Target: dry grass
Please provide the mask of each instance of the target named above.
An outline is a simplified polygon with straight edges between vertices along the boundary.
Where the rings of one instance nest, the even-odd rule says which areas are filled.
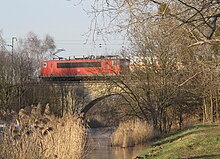
[[[2,136],[2,142],[0,145],[0,158],[3,159],[52,159],[56,158],[61,159],[82,159],[84,155],[84,150],[86,142],[86,136],[85,129],[82,123],[82,118],[75,116],[67,115],[62,118],[58,118],[49,115],[45,113],[43,116],[39,113],[39,109],[36,108],[31,110],[30,116],[24,109],[19,112],[19,129],[15,129],[14,127],[8,128],[4,130],[4,134]]]
[[[118,127],[113,134],[111,140],[112,145],[115,146],[128,147],[136,145],[142,143],[148,139],[151,135],[153,131],[153,127],[152,129],[146,122],[138,120],[135,120],[131,121],[120,123]]]

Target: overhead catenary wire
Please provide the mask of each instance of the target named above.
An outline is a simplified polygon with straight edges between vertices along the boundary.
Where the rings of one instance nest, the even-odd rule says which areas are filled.
[[[64,43],[60,42],[62,43],[54,43],[56,44],[69,45],[82,45],[93,46],[93,45],[97,46],[95,45],[100,46],[100,44],[103,46],[110,46],[115,45],[119,45],[119,46],[123,44],[119,44],[113,43],[115,44],[105,44],[99,43],[95,44],[91,44],[77,43]]]
[[[112,39],[110,40],[115,42],[113,43],[103,43],[103,41],[98,40],[94,42],[93,41],[89,42],[86,42],[86,40],[80,39],[60,39],[56,40],[56,39],[54,40],[55,44],[60,45],[81,45],[94,46],[98,45],[101,46],[99,45],[106,46],[110,46],[119,45],[119,46],[124,44],[123,39]],[[10,39],[9,38],[5,38],[6,42],[7,43],[8,43]],[[118,42],[119,41],[121,42]]]

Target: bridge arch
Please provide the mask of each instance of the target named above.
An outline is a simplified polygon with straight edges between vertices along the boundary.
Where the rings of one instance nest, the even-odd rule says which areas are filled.
[[[109,95],[105,95],[97,98],[93,100],[86,105],[85,106],[81,111],[81,113],[82,113],[86,114],[93,106],[102,100],[111,96],[115,96],[119,94],[107,94]]]

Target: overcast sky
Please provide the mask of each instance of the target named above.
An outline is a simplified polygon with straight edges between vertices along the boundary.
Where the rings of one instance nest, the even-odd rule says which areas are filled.
[[[84,0],[84,3],[76,5],[78,0],[66,1],[68,0],[1,0],[0,15],[1,23],[0,28],[3,32],[3,37],[10,45],[12,37],[23,38],[31,31],[38,35],[42,39],[47,33],[54,38],[56,43],[57,48],[64,48],[67,52],[62,52],[63,56],[78,56],[95,54],[97,55],[104,54],[113,54],[120,51],[121,47],[122,47],[121,43],[120,38],[111,40],[112,41],[104,45],[104,43],[100,41],[95,42],[98,45],[92,45],[91,41],[84,45],[87,37],[83,36],[89,30],[91,18],[89,17],[83,9],[90,9],[91,4],[88,3],[93,1],[91,0]],[[102,43],[102,48],[99,47],[99,43]]]

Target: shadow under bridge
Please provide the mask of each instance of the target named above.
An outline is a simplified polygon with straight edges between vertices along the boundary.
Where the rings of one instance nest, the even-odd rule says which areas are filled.
[[[118,94],[107,94],[109,95],[105,95],[97,98],[91,101],[87,104],[86,104],[82,110],[81,109],[81,113],[85,114],[93,107],[99,102],[102,101],[102,100],[107,98],[111,96],[111,97],[120,95]]]

